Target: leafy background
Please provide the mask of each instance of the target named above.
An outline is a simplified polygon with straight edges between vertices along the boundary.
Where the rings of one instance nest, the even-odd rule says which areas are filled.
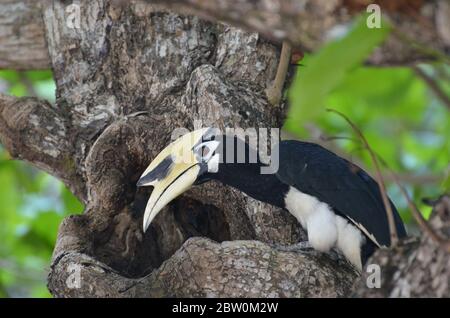
[[[343,33],[314,54],[308,55],[302,60],[288,93],[290,106],[284,130],[290,137],[321,142],[333,150],[341,152],[373,172],[370,159],[351,129],[343,119],[332,113],[326,112],[326,108],[333,108],[345,114],[362,130],[371,146],[390,168],[396,171],[426,217],[431,209],[422,203],[421,198],[434,198],[449,191],[450,118],[448,106],[427,85],[414,69],[405,67],[373,68],[362,63],[382,41],[390,31],[388,26],[378,29],[368,29],[360,18]],[[14,161],[0,145],[0,239],[0,297],[49,297],[45,282],[50,259],[57,233],[58,226],[64,216],[82,212],[83,207],[61,182],[24,162]],[[55,102],[55,86],[51,71],[18,72],[4,69],[0,74],[0,92],[18,96],[37,96]],[[450,65],[438,59],[433,64],[419,65],[420,69],[434,81],[445,94],[450,95]],[[399,209],[410,233],[416,233],[417,229],[406,207],[406,202],[395,185],[389,182],[388,187],[389,194]]]
[[[46,277],[50,259],[56,238],[59,224],[64,216],[82,212],[83,206],[62,183],[55,178],[39,170],[24,162],[11,160],[5,149],[0,145],[0,251],[0,297],[50,297],[46,284]],[[51,71],[42,71],[20,72],[5,70],[0,72],[0,92],[18,96],[35,96],[55,102],[55,85]]]

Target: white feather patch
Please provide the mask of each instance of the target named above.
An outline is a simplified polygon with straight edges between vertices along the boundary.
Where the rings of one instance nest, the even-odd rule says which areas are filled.
[[[285,200],[286,207],[289,212],[294,215],[302,226],[308,233],[308,239],[313,248],[320,251],[327,252],[333,247],[337,247],[349,261],[361,270],[362,266],[361,261],[361,246],[364,242],[364,237],[361,232],[360,229],[343,218],[335,214],[329,206],[316,198],[300,191],[290,186],[290,189],[286,195]]]
[[[294,215],[300,223],[308,232],[308,240],[315,249],[325,252],[329,251],[335,244],[337,239],[337,231],[334,212],[326,204],[319,201],[314,197],[301,192],[296,189],[291,187],[285,198],[286,207],[290,213]]]
[[[387,247],[385,245],[381,245],[377,240],[373,234],[368,232],[368,230],[361,224],[357,222],[351,218],[347,216],[356,227],[360,229],[363,233],[369,237],[371,241],[375,243],[379,248],[383,247]]]
[[[347,220],[340,216],[336,215],[336,221],[338,232],[337,246],[339,250],[343,253],[346,258],[360,270],[362,270],[361,255],[361,245],[364,243],[365,239],[360,230],[356,227],[348,222]]]

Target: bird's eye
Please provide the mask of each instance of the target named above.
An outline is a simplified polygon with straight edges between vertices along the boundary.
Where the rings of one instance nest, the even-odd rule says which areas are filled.
[[[216,150],[220,142],[213,140],[211,141],[204,142],[198,145],[193,149],[197,156],[201,158],[201,160],[207,162],[212,156]]]
[[[204,146],[202,148],[202,157],[206,157],[209,153],[210,151],[208,147]]]

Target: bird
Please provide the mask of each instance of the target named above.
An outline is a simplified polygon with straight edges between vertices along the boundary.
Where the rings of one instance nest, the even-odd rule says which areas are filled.
[[[261,159],[257,149],[235,134],[220,134],[215,128],[207,127],[188,132],[171,143],[157,155],[143,173],[137,183],[137,187],[154,186],[143,215],[143,231],[145,232],[158,213],[174,199],[193,186],[215,180],[232,187],[255,199],[286,210],[294,216],[307,233],[309,245],[319,252],[328,252],[333,248],[337,249],[344,257],[360,271],[368,259],[378,248],[391,246],[391,239],[386,211],[377,182],[361,168],[321,146],[313,143],[294,140],[281,140],[274,147],[271,154],[278,153],[278,168],[270,173],[262,173],[262,169],[269,165]],[[406,237],[405,227],[393,203],[389,199],[398,237]]]

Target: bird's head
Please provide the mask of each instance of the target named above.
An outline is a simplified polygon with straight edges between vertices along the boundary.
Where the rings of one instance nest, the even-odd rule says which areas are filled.
[[[152,186],[154,187],[146,207],[144,215],[143,228],[145,232],[156,215],[170,202],[188,189],[195,183],[201,183],[207,179],[207,174],[217,172],[219,164],[219,155],[216,151],[221,142],[215,139],[214,128],[204,128],[186,134],[174,141],[161,151],[144,172],[138,181],[136,186]]]

